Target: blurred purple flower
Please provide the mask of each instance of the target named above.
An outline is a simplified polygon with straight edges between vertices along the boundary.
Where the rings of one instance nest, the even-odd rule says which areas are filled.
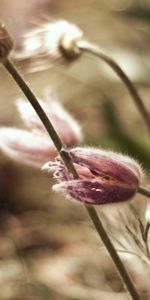
[[[91,148],[76,148],[69,151],[70,158],[74,165],[76,169],[79,176],[79,179],[74,179],[72,175],[67,171],[60,157],[54,162],[49,162],[44,165],[43,168],[49,171],[54,171],[54,175],[56,179],[60,182],[52,188],[57,191],[62,191],[66,193],[79,201],[84,202],[90,204],[103,204],[120,202],[125,201],[131,198],[136,192],[141,178],[142,172],[141,168],[137,162],[129,157],[121,154],[118,154],[108,151]]]
[[[56,157],[57,153],[56,149],[52,141],[49,137],[41,121],[36,113],[32,107],[29,103],[22,99],[18,99],[16,103],[20,114],[24,122],[29,128],[31,131],[21,129],[4,127],[0,128],[0,147],[2,151],[12,158],[23,163],[28,164],[35,167],[41,167],[44,163],[50,159],[52,160]],[[80,128],[78,124],[64,109],[61,104],[55,101],[39,101],[44,110],[61,138],[64,144],[70,146],[76,145],[82,140],[82,136]]]

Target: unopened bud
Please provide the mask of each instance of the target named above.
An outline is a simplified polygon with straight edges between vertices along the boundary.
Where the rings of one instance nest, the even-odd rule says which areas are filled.
[[[140,165],[134,160],[127,156],[121,154],[117,154],[112,152],[98,149],[88,148],[75,148],[69,151],[69,156],[78,174],[78,179],[74,179],[72,174],[67,171],[62,160],[58,157],[57,161],[45,164],[43,168],[53,172],[56,179],[58,179],[59,183],[53,186],[54,190],[58,191],[62,191],[76,199],[82,202],[90,204],[104,204],[121,202],[126,201],[133,197],[137,191],[141,179],[142,171]]]
[[[0,150],[9,157],[13,160],[17,162],[39,168],[41,167],[44,161],[46,162],[49,158],[49,156],[53,160],[56,155],[56,150],[51,140],[45,138],[41,136],[36,135],[33,133],[29,131],[21,129],[5,127],[1,127],[0,130]]]
[[[51,96],[45,101],[39,100],[40,105],[41,105],[48,117],[51,121],[55,129],[61,138],[65,145],[70,146],[74,146],[78,144],[82,141],[83,138],[81,129],[78,123],[65,109],[61,104],[61,103]],[[18,99],[16,103],[19,112],[21,117],[22,118],[24,123],[36,134],[44,136],[46,135],[46,139],[47,137],[47,133],[44,126],[32,107],[29,103],[22,99]]]

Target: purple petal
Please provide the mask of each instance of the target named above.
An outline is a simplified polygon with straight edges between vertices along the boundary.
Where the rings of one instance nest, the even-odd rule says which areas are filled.
[[[70,151],[70,157],[73,162],[87,167],[95,172],[97,172],[97,176],[100,175],[100,176],[107,175],[120,181],[130,185],[137,186],[139,183],[142,173],[140,166],[136,161],[127,156],[125,156],[121,154],[117,154],[110,151],[100,150],[101,149],[85,148],[75,148]]]
[[[55,129],[58,133],[62,140],[66,145],[75,145],[80,141],[82,140],[82,136],[80,127],[78,124],[71,116],[63,107],[59,102],[53,100],[51,95],[51,98],[45,101],[43,101],[39,100],[39,102],[45,112],[52,123]],[[22,99],[18,99],[16,102],[18,110],[24,122],[27,126],[38,134],[43,135],[43,134],[47,136],[47,133],[40,119],[30,104]]]
[[[128,200],[135,194],[136,190],[124,185],[124,186],[117,185],[117,183],[112,185],[98,181],[94,179],[95,180],[72,180],[64,182],[54,185],[53,189],[56,191],[63,191],[63,192],[80,201],[88,204],[92,204],[96,205],[114,203],[126,201]]]
[[[26,131],[27,130],[21,130],[13,128],[1,128],[0,131],[0,146],[1,150],[5,153],[11,158],[22,163],[38,167],[41,167],[43,163],[47,161],[49,158],[54,159],[56,152],[55,148],[52,143],[51,140],[49,140],[43,137],[35,135],[34,133]]]

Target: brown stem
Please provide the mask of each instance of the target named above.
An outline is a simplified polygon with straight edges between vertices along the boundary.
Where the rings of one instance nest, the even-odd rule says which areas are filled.
[[[76,46],[81,50],[84,51],[88,52],[98,57],[105,62],[112,68],[122,81],[125,85],[128,90],[144,121],[147,127],[150,136],[150,114],[147,110],[144,104],[142,99],[138,93],[137,90],[129,78],[117,63],[117,62],[107,55],[96,45],[88,41],[81,40],[79,41],[78,41]]]
[[[150,190],[149,190],[145,188],[140,186],[141,187],[139,187],[137,192],[149,198],[150,198]]]
[[[134,286],[122,262],[113,245],[106,232],[100,219],[92,206],[90,206],[86,205],[86,207],[90,216],[93,221],[94,224],[97,229],[97,231],[111,257],[113,257],[113,261],[115,265],[116,265],[121,276],[132,298],[133,299],[140,300],[140,299],[135,287]]]

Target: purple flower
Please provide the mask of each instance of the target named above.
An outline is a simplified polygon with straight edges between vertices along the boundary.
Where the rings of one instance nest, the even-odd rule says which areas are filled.
[[[30,104],[26,101],[22,99],[17,99],[17,107],[24,124],[30,129],[28,130],[15,128],[3,127],[0,128],[0,149],[12,159],[31,166],[40,168],[44,163],[50,159],[54,160],[57,154],[57,152],[53,142],[48,135],[41,121],[36,113]],[[46,101],[39,101],[44,110],[51,121],[54,127],[57,131],[64,144],[69,146],[73,146],[78,144],[78,142],[82,140],[82,135],[80,127],[76,121],[69,114],[58,101]]]
[[[54,171],[54,176],[60,182],[52,187],[56,191],[62,191],[66,193],[76,199],[82,202],[90,204],[103,204],[120,202],[128,200],[136,193],[142,175],[142,171],[140,165],[134,160],[127,156],[121,154],[117,154],[112,152],[98,149],[90,148],[75,148],[69,151],[70,158],[74,165],[77,171],[79,178],[75,180],[72,175],[67,171],[65,166],[60,157],[58,157],[57,161],[53,162],[46,163],[43,168],[49,171]]]

